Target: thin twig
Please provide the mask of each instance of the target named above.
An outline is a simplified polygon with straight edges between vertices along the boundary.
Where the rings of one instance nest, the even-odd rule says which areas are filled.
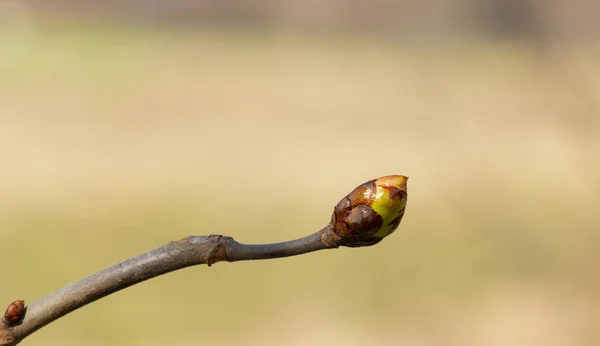
[[[406,188],[407,176],[393,175],[369,181],[359,186],[346,196],[335,206],[330,223],[320,231],[306,237],[290,241],[271,244],[249,245],[238,243],[233,238],[220,235],[192,236],[165,245],[98,272],[69,285],[27,306],[20,300],[10,304],[0,325],[0,346],[11,346],[17,344],[34,332],[65,315],[77,309],[125,288],[155,277],[190,266],[202,264],[212,265],[217,262],[267,259],[294,256],[320,250],[334,248],[341,246],[355,247],[375,245],[397,228],[404,213],[407,199]]]
[[[306,237],[290,241],[271,244],[249,245],[236,242],[233,238],[219,235],[199,236],[190,236],[178,241],[172,242],[98,272],[69,285],[29,305],[21,323],[10,327],[5,324],[0,330],[0,345],[15,345],[34,332],[61,317],[101,298],[141,282],[164,274],[194,265],[205,264],[211,265],[224,260],[228,262],[286,257],[337,247],[332,240],[333,235],[328,226],[320,231]]]

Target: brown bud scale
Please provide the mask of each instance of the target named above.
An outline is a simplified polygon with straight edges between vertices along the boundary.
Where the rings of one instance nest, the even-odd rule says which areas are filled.
[[[371,202],[375,195],[375,187],[374,179],[361,185],[355,189],[346,197],[339,202],[334,209],[333,218],[336,222],[332,225],[333,230],[342,240],[342,245],[352,247],[372,245],[380,241],[381,239],[374,240],[369,238],[380,228],[382,221],[381,217],[370,207]]]

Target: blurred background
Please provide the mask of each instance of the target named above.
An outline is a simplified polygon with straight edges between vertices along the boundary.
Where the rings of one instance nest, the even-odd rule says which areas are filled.
[[[245,243],[277,242],[304,236],[325,226],[336,202],[363,181],[389,174],[410,175],[408,210],[398,231],[374,248],[327,250],[294,258],[187,268],[134,286],[66,316],[26,339],[26,345],[296,345],[511,346],[598,345],[600,341],[599,249],[600,165],[597,155],[600,143],[600,2],[590,0],[374,1],[366,2],[343,0],[276,1],[4,0],[0,2],[0,228],[4,282],[0,288],[3,305],[20,298],[29,303],[98,270],[187,235],[225,234]]]

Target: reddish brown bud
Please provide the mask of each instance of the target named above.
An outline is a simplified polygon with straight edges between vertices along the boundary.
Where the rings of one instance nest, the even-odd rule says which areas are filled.
[[[25,311],[25,307],[24,300],[18,300],[11,303],[6,310],[3,318],[3,322],[8,325],[13,325],[20,321],[23,317]]]
[[[404,214],[407,198],[406,184],[408,177],[397,175],[392,175],[369,181],[359,186],[337,204],[333,212],[330,228],[339,239],[339,245],[352,247],[367,246],[376,244],[389,234],[393,233],[398,226]]]

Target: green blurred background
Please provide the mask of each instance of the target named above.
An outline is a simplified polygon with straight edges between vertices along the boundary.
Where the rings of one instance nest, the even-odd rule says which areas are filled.
[[[408,210],[398,232],[375,247],[320,252],[292,258],[188,268],[129,288],[62,318],[26,339],[26,345],[283,345],[529,346],[598,345],[600,341],[599,225],[596,213],[600,204],[600,45],[597,1],[442,0],[361,2],[332,0],[282,3],[274,1],[62,1],[6,0],[0,3],[0,252],[4,278],[0,293],[4,304],[23,298],[29,303],[95,271],[189,234],[222,233],[248,244],[281,241],[310,234],[327,224],[334,204],[358,184],[386,174],[410,175]]]

